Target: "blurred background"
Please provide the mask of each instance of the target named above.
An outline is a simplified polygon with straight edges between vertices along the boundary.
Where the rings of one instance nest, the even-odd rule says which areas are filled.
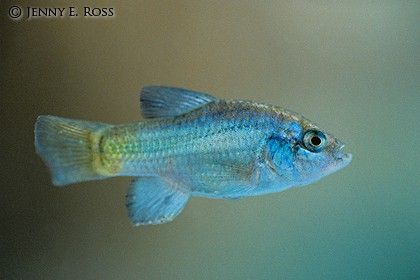
[[[419,132],[420,109],[419,2],[413,1],[190,1],[0,1],[1,158],[0,233],[0,279],[420,279]],[[158,226],[132,227],[126,213],[123,199],[131,178],[116,178],[59,188],[52,186],[47,168],[34,151],[33,126],[37,115],[48,114],[78,119],[115,123],[135,122],[140,120],[138,99],[140,90],[145,85],[164,85],[184,87],[212,94],[221,98],[248,99],[281,106],[303,114],[347,143],[346,151],[353,153],[353,161],[348,167],[307,187],[292,189],[285,192],[235,201],[192,198],[182,213],[171,223]],[[27,7],[65,7],[74,6],[79,17],[35,17],[27,20]],[[83,17],[84,7],[113,8],[113,17]],[[22,7],[22,16],[15,21],[7,13],[14,5]]]

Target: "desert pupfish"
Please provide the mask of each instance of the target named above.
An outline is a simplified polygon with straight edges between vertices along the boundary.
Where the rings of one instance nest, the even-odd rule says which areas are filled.
[[[84,181],[103,179],[115,176],[135,176],[126,196],[126,205],[129,217],[134,225],[149,224],[159,224],[171,221],[181,212],[191,195],[213,198],[234,199],[277,192],[296,186],[307,185],[346,166],[351,160],[351,154],[342,153],[343,143],[300,115],[275,106],[246,101],[219,99],[209,95],[184,89],[158,86],[144,87],[140,95],[141,112],[145,120],[137,123],[122,125],[113,125],[95,122],[82,121],[52,116],[39,116],[35,124],[35,150],[51,171],[53,184],[61,186]]]

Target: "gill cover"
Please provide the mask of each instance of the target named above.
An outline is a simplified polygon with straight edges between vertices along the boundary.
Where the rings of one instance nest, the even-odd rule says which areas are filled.
[[[291,146],[287,143],[286,139],[278,135],[274,135],[269,138],[268,144],[268,160],[273,164],[275,168],[277,173],[284,173],[281,171],[291,171],[293,168],[293,152]]]

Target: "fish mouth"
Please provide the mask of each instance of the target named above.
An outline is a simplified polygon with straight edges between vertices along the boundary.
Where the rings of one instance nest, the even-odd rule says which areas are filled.
[[[352,154],[350,153],[343,153],[341,150],[347,145],[343,144],[339,147],[336,157],[335,157],[337,161],[340,168],[344,167],[350,163],[352,159]]]

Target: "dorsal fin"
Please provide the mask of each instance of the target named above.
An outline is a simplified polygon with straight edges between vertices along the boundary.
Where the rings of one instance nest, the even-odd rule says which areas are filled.
[[[141,113],[144,118],[161,118],[174,117],[202,106],[216,99],[215,97],[202,93],[179,88],[159,86],[149,86],[143,88],[140,95],[140,101]]]

